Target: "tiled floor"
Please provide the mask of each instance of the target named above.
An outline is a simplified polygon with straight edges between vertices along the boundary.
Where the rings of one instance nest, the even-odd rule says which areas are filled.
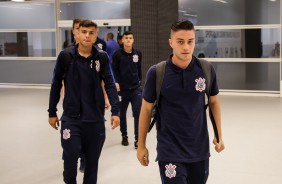
[[[282,99],[271,97],[251,97],[229,96],[220,96],[222,107],[223,132],[226,150],[218,155],[211,146],[210,171],[208,184],[282,184]],[[47,111],[49,90],[43,89],[14,89],[0,88],[0,184],[58,184],[62,183],[62,167],[63,163],[61,159],[62,151],[60,145],[59,131],[52,129],[47,122]],[[149,134],[148,141],[148,146],[150,153],[150,164],[147,168],[140,165],[136,158],[136,152],[133,147],[133,121],[130,109],[129,112],[129,134],[130,144],[127,148],[120,145],[121,138],[119,130],[110,130],[109,121],[106,122],[107,132],[107,137],[100,160],[99,177],[98,184],[158,184],[160,182],[157,164],[154,161],[156,154],[155,148],[156,144],[155,135],[155,131]],[[83,174],[78,172],[78,183],[82,183]],[[109,111],[106,116],[109,120]]]

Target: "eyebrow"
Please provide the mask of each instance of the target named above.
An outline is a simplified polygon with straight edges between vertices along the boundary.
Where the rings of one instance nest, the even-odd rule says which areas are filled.
[[[192,38],[188,39],[188,41],[192,41],[196,39],[195,38]],[[176,38],[176,40],[181,40],[181,41],[185,39],[180,38]]]
[[[91,30],[81,29],[82,32],[87,32],[94,33],[96,31]]]

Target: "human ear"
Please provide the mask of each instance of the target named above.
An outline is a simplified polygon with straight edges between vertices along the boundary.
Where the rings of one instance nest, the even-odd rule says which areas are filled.
[[[171,48],[173,48],[172,45],[172,39],[169,39],[168,41]]]

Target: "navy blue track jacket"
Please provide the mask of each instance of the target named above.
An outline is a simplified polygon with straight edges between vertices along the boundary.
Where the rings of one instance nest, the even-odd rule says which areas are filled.
[[[56,64],[54,71],[53,76],[51,87],[48,113],[49,111],[49,117],[57,117],[57,105],[60,99],[60,95],[62,86],[62,82],[64,82],[65,90],[65,95],[63,105],[64,113],[63,111],[63,116],[70,118],[80,118],[82,102],[81,101],[81,92],[80,81],[83,77],[79,76],[78,66],[77,59],[78,55],[77,50],[78,45],[77,45],[63,51],[61,51],[57,59]],[[105,84],[105,89],[107,93],[111,106],[111,111],[113,116],[119,116],[119,102],[117,93],[116,89],[110,69],[110,65],[108,57],[106,53],[102,51],[98,51],[93,45],[93,52],[91,58],[93,58],[93,69],[91,65],[93,72],[92,78],[94,86],[89,86],[94,93],[95,97],[94,96],[95,101],[94,105],[96,110],[94,112],[90,112],[96,114],[91,117],[95,117],[94,121],[99,121],[104,118],[105,103],[102,89],[101,84],[101,80],[103,80]],[[71,60],[66,69],[64,59],[66,61],[65,52],[68,52],[71,56]],[[100,71],[97,70],[97,65],[96,61],[101,61],[99,66]],[[88,90],[84,88],[83,90]],[[89,61],[89,65],[91,64]]]
[[[128,53],[123,50],[123,48],[119,48],[121,49],[116,50],[112,57],[112,65],[116,81],[120,86],[120,91],[136,89],[141,86],[142,74],[141,67],[142,59],[142,55],[140,51],[136,49],[133,48],[132,53]]]

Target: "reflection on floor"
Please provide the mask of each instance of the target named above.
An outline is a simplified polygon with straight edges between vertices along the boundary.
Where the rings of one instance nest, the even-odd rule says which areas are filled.
[[[278,184],[282,183],[282,166],[282,99],[269,97],[250,97],[228,96],[220,96],[222,111],[223,132],[226,150],[218,155],[211,144],[210,173],[208,183],[213,184]],[[62,151],[60,145],[60,139],[59,132],[51,128],[47,122],[47,111],[49,90],[43,89],[14,89],[0,88],[0,115],[1,119],[0,126],[0,143],[1,147],[0,152],[0,184],[56,184],[63,183],[62,178],[62,171],[63,162],[61,158]],[[156,184],[160,183],[158,168],[157,164],[154,160],[156,155],[155,146],[156,148],[155,129],[148,135],[148,146],[150,153],[150,163],[148,167],[144,167],[140,165],[136,158],[136,151],[133,146],[133,120],[130,108],[128,114],[130,144],[127,148],[120,145],[121,138],[119,130],[111,130],[109,120],[110,114],[108,110],[106,116],[107,138],[102,153],[100,161],[99,176],[98,184]],[[83,174],[78,172],[78,183],[82,183]]]

